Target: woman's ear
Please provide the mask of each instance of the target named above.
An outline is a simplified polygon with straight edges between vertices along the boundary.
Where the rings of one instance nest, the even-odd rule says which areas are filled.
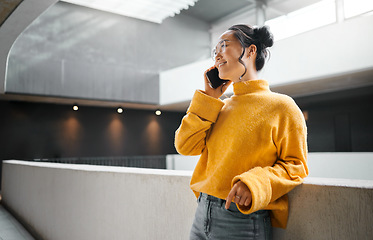
[[[248,47],[248,51],[246,53],[248,58],[251,57],[252,57],[256,54],[257,50],[257,47],[253,44],[252,44]]]

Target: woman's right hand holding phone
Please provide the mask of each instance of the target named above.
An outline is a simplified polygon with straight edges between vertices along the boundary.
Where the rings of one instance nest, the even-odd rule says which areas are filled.
[[[216,88],[212,88],[210,84],[206,74],[211,70],[215,68],[215,66],[214,66],[212,67],[211,67],[204,72],[205,89],[205,93],[210,96],[216,98],[218,98],[222,96],[223,94],[227,89],[232,82],[233,81],[228,81],[223,83],[223,84]]]

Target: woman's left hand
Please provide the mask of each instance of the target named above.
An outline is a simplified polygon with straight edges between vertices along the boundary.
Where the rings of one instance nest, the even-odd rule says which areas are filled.
[[[252,196],[250,190],[242,181],[239,181],[235,183],[232,188],[226,199],[226,201],[225,208],[228,209],[229,208],[232,201],[234,200],[235,203],[240,205],[248,207],[250,204],[251,206]]]

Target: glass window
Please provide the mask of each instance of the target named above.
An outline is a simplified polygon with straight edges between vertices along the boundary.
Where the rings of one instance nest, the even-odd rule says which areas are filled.
[[[336,22],[336,15],[335,0],[324,0],[306,7],[282,16],[266,21],[265,24],[269,26],[271,30],[274,35],[275,40],[279,40],[305,32],[322,26]]]
[[[373,11],[373,0],[344,0],[344,6],[345,18],[349,18],[372,11]]]

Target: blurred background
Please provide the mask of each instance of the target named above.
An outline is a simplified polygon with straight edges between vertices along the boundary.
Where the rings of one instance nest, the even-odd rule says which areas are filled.
[[[173,144],[174,134],[184,115],[195,89],[203,88],[203,71],[214,64],[210,58],[211,50],[219,36],[231,25],[241,23],[257,26],[268,25],[275,36],[275,45],[270,49],[271,57],[261,73],[261,77],[269,81],[272,91],[288,94],[295,99],[306,117],[308,128],[308,145],[310,153],[358,152],[373,153],[373,104],[373,4],[371,0],[227,0],[131,1],[68,0],[64,1],[8,0],[0,3],[0,161],[8,159],[86,163],[91,161],[102,164],[117,160],[128,166],[167,168],[166,155],[175,155],[176,151]],[[139,163],[139,156],[147,161]],[[158,161],[153,167],[149,161]],[[229,88],[227,96],[233,92]]]

